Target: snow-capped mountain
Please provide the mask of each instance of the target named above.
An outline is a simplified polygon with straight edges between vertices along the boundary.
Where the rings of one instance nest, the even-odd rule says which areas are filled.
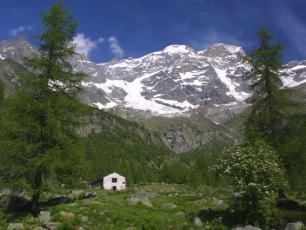
[[[216,44],[207,50],[198,52],[187,46],[183,45],[172,45],[167,47],[161,51],[152,53],[140,58],[134,59],[128,59],[106,63],[98,64],[96,68],[90,67],[87,70],[92,71],[90,76],[84,83],[86,90],[90,89],[89,96],[93,96],[92,92],[96,92],[101,97],[94,101],[91,97],[87,102],[102,108],[110,108],[118,106],[122,107],[148,111],[156,115],[180,115],[203,106],[212,105],[230,105],[234,103],[241,103],[247,98],[249,94],[246,83],[240,78],[249,68],[247,64],[243,62],[244,51],[238,47],[222,44]],[[91,64],[86,61],[79,59],[78,68],[83,69]]]
[[[3,59],[8,58],[13,60],[19,63],[23,63],[23,58],[32,54],[38,53],[37,49],[29,43],[25,37],[21,37],[15,40],[10,40],[0,41],[0,59]]]
[[[218,122],[224,120],[224,113],[228,119],[233,111],[240,112],[246,105],[245,100],[250,94],[247,82],[243,77],[251,67],[244,61],[245,51],[240,47],[218,43],[203,51],[197,51],[185,45],[171,45],[161,51],[155,52],[139,58],[132,58],[97,64],[92,62],[83,55],[79,55],[72,60],[76,70],[86,72],[89,76],[83,81],[84,91],[81,96],[81,100],[93,106],[97,106],[101,109],[108,109],[144,111],[152,115],[169,116],[181,116],[188,115],[193,112],[202,112],[213,121]],[[21,63],[23,57],[37,52],[35,48],[26,41],[25,37],[16,40],[0,42],[0,59],[9,58]],[[306,82],[306,61],[295,62],[287,64],[289,75],[283,78],[284,86],[295,87]]]

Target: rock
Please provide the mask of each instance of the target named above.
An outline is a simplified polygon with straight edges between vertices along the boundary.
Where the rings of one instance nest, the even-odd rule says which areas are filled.
[[[45,227],[49,230],[57,230],[59,226],[59,224],[55,222],[49,222],[51,223],[44,224],[43,227]]]
[[[7,230],[15,230],[24,229],[24,225],[21,223],[10,223],[8,226]]]
[[[185,217],[186,217],[186,216],[185,212],[181,211],[180,211],[176,213],[176,216]]]
[[[195,217],[193,220],[193,224],[197,227],[202,227],[203,225],[203,224],[200,218],[199,217]]]
[[[138,205],[136,204],[141,204],[147,207],[153,207],[153,206],[150,201],[149,197],[151,197],[151,196],[148,192],[142,191],[137,191],[136,193],[131,196],[131,197],[128,201],[128,205],[133,206]]]
[[[13,194],[9,192],[11,190],[5,190],[5,192],[0,193],[0,207],[1,207],[9,211],[18,212],[26,211],[28,205],[30,201],[24,197],[14,194]]]
[[[80,199],[78,198],[82,195],[80,194],[84,194],[84,191],[82,190],[72,190],[70,194],[68,196],[72,199]]]
[[[234,192],[233,195],[233,197],[237,199],[242,198],[242,197],[241,193],[237,192]]]
[[[176,204],[172,203],[168,203],[161,205],[161,207],[159,208],[164,209],[174,209],[178,206]]]
[[[148,198],[142,198],[142,199],[134,197],[131,197],[128,201],[128,205],[133,206],[138,205],[136,204],[141,204],[147,207],[153,207],[153,206]]]
[[[212,199],[214,204],[218,207],[224,209],[228,208],[228,205],[223,202],[225,201],[215,198],[214,196]]]
[[[88,199],[94,197],[96,197],[96,192],[86,192],[84,195],[80,196],[80,199]]]
[[[39,219],[43,224],[47,224],[47,223],[51,222],[51,217],[50,212],[46,211],[41,211],[39,215]]]
[[[38,226],[33,229],[34,230],[47,230],[49,229],[39,226]]]
[[[303,226],[304,228],[304,223],[300,221],[292,223],[289,223],[287,224],[284,230],[298,230],[302,228]]]
[[[78,230],[84,230],[86,229],[82,226],[80,226],[79,225]]]
[[[129,228],[125,228],[125,230],[137,230],[137,228],[133,227],[127,227]]]
[[[244,227],[238,227],[231,229],[234,230],[260,230],[262,229],[254,226],[248,225]]]
[[[60,215],[64,218],[66,219],[70,219],[74,218],[75,214],[70,212],[60,211]]]
[[[81,218],[81,222],[88,222],[89,218],[86,216],[82,216]]]

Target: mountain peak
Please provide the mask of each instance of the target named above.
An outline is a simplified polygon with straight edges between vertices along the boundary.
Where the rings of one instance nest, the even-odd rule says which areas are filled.
[[[13,40],[8,40],[0,41],[0,55],[4,58],[9,58],[18,62],[19,63],[23,63],[23,58],[29,56],[29,55],[38,53],[37,49],[29,43],[29,41],[23,36],[20,37]]]
[[[224,49],[232,53],[235,53],[243,51],[242,47],[234,45],[227,44],[223,43],[216,43],[212,45],[209,49]]]
[[[163,51],[163,53],[174,54],[180,54],[185,53],[196,52],[190,47],[185,45],[181,45],[175,44],[174,45],[170,45],[166,47]]]

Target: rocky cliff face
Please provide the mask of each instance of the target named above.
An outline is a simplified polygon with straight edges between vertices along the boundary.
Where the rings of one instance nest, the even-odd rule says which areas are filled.
[[[241,113],[248,106],[245,101],[250,95],[248,83],[243,77],[250,70],[250,66],[244,61],[245,51],[240,47],[219,43],[203,51],[197,51],[185,45],[171,45],[161,51],[155,52],[139,58],[132,58],[97,64],[92,62],[82,55],[78,55],[71,60],[74,65],[75,70],[87,72],[88,76],[83,82],[84,90],[80,96],[80,100],[92,106],[112,111],[122,116],[136,120],[147,120],[156,117],[160,119],[170,117],[174,119],[180,117],[193,119],[194,115],[205,118],[215,123],[217,126]],[[203,129],[195,131],[191,136],[185,127],[180,127],[177,123],[175,127],[164,123],[165,128],[160,132],[165,143],[172,149],[176,151],[190,151],[218,135],[210,130]],[[0,42],[0,61],[9,60],[10,59],[22,64],[23,57],[38,53],[37,49],[27,42],[24,37],[16,40]],[[287,63],[288,75],[282,79],[285,87],[298,87],[306,82],[306,61]],[[142,123],[148,127],[147,122]],[[226,135],[231,136],[226,130]]]
[[[81,100],[100,109],[128,109],[146,111],[152,115],[165,116],[187,116],[193,111],[202,111],[213,119],[214,116],[218,120],[216,113],[225,113],[225,117],[230,116],[230,109],[243,107],[246,105],[244,101],[250,94],[248,83],[243,77],[251,68],[244,60],[245,51],[240,47],[219,43],[203,51],[196,51],[186,45],[171,45],[161,51],[155,52],[139,58],[132,58],[98,64],[92,62],[82,55],[78,55],[71,61],[75,66],[75,70],[87,72],[88,76],[83,83],[85,91],[81,96]],[[22,37],[21,39],[0,42],[0,59],[12,59],[22,64],[23,57],[38,53],[38,51]],[[283,78],[284,86],[295,87],[306,82],[306,61],[291,62],[287,65],[290,76]]]

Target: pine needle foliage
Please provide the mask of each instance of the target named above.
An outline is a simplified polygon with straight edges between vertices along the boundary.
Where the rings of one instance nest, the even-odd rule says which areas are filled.
[[[31,212],[36,215],[39,211],[40,192],[53,182],[69,184],[73,183],[81,174],[80,162],[82,158],[82,147],[80,139],[75,131],[80,124],[79,116],[81,115],[82,106],[77,99],[77,95],[81,87],[81,83],[84,73],[73,71],[73,67],[69,61],[76,53],[72,41],[77,24],[72,18],[70,13],[66,11],[62,2],[58,2],[52,6],[48,12],[41,14],[45,31],[37,38],[40,43],[40,54],[28,58],[24,61],[34,74],[30,74],[21,78],[20,86],[15,95],[8,99],[5,115],[6,122],[1,154],[1,169],[2,180],[10,184],[10,187],[23,187],[32,189]]]
[[[249,101],[252,105],[250,114],[245,123],[245,132],[247,139],[259,139],[263,138],[270,143],[277,141],[277,134],[285,134],[290,129],[289,120],[289,110],[294,104],[290,98],[290,93],[289,89],[283,86],[281,77],[286,77],[286,72],[283,66],[282,59],[283,44],[273,44],[273,35],[265,28],[261,28],[257,33],[259,40],[259,45],[256,47],[247,55],[246,60],[252,68],[246,78],[250,83],[250,87],[252,91],[252,95],[249,99]]]

